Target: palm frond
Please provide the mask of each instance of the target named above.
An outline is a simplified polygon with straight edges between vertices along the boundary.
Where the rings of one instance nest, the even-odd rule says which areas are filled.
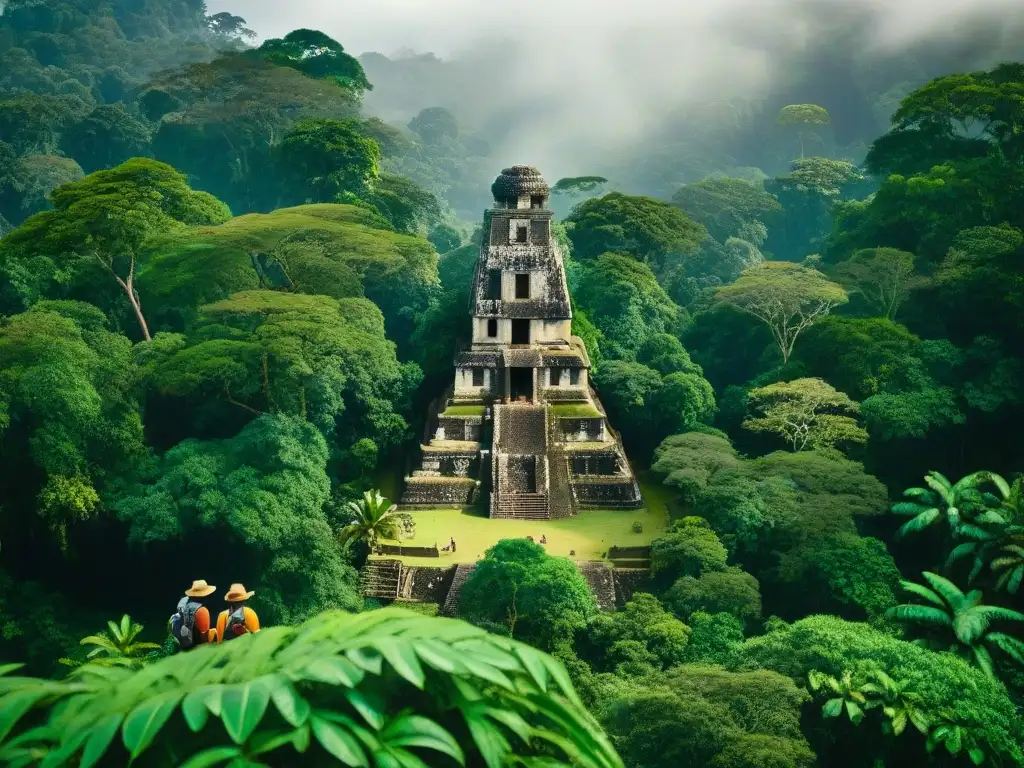
[[[955,611],[963,604],[966,598],[963,592],[951,581],[940,575],[926,571],[922,573],[922,577],[926,580],[935,592]]]
[[[941,609],[925,606],[905,604],[893,607],[886,612],[886,616],[900,620],[931,625],[948,627],[952,626],[952,620],[949,614]]]
[[[901,588],[905,591],[915,595],[944,610],[947,610],[947,604],[938,594],[924,586],[916,583],[905,580],[900,581]]]
[[[90,764],[178,766],[182,755],[208,749],[279,765],[346,763],[354,765],[386,764],[412,767],[438,764],[491,765],[529,764],[534,757],[585,768],[620,768],[624,765],[592,716],[583,708],[561,663],[532,648],[453,619],[429,618],[390,607],[361,614],[325,613],[300,626],[269,628],[227,644],[202,645],[187,653],[163,658],[136,670],[120,667],[101,670],[88,663],[61,681],[1,678],[0,711],[10,712],[17,702],[32,701],[7,719],[13,729],[11,740],[0,744],[0,763],[14,739],[23,738],[36,723],[46,727],[33,744],[38,754],[30,763],[83,764],[82,749],[90,748]],[[210,719],[219,719],[223,727],[205,728]],[[467,733],[461,745],[452,733]]]

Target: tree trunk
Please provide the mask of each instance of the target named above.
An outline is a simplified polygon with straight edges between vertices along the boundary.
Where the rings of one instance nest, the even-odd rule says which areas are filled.
[[[94,253],[96,257],[108,270],[114,277],[125,293],[135,314],[144,338],[147,342],[152,340],[149,329],[141,308],[141,303],[134,287],[135,257],[133,253],[130,257],[130,268],[127,280],[122,279],[114,270],[112,263],[108,264],[99,255]]]

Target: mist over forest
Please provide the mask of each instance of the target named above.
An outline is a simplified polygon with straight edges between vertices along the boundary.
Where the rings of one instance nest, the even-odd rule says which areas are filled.
[[[0,0],[0,764],[16,766],[281,766],[673,768],[1024,767],[1024,62],[1024,7],[1019,0],[544,1]]]

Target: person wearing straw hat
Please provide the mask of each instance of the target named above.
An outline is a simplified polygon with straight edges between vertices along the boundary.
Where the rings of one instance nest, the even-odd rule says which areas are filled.
[[[215,636],[211,628],[211,616],[209,610],[203,603],[203,599],[214,593],[217,587],[207,584],[206,580],[195,580],[190,588],[185,590],[183,598],[179,601],[176,611],[169,620],[170,632],[182,650],[187,650],[198,644],[212,642]]]
[[[218,619],[216,633],[218,643],[246,634],[257,633],[260,629],[259,621],[255,612],[244,604],[256,593],[252,591],[247,591],[243,584],[234,583],[225,595],[224,599],[228,605],[228,609],[220,613]]]

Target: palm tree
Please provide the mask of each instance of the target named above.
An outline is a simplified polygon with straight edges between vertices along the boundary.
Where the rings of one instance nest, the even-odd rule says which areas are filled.
[[[375,547],[379,538],[396,539],[400,528],[412,521],[410,515],[398,512],[398,507],[376,490],[365,492],[361,500],[348,502],[344,508],[348,515],[348,524],[338,532],[338,539],[343,544],[353,539],[366,541],[371,548]]]
[[[982,593],[977,589],[965,594],[949,580],[931,572],[923,572],[923,576],[931,588],[907,581],[901,581],[902,588],[924,600],[931,605],[905,604],[888,609],[886,615],[900,620],[952,631],[948,648],[967,656],[990,677],[995,677],[993,663],[989,648],[994,645],[1019,663],[1024,664],[1024,642],[1005,633],[988,631],[991,621],[999,619],[1024,622],[1024,614],[1002,607],[982,604]]]
[[[161,648],[158,644],[147,642],[136,642],[137,637],[143,629],[143,625],[133,622],[127,614],[122,617],[120,624],[108,620],[109,631],[83,638],[79,644],[94,647],[86,656],[89,661],[101,666],[120,666],[137,667],[141,665],[143,657],[150,651]]]
[[[904,491],[905,500],[892,506],[892,513],[913,518],[898,529],[897,536],[902,536],[912,532],[918,532],[938,523],[945,522],[954,535],[985,535],[984,526],[1007,522],[1004,515],[994,507],[1002,507],[1002,502],[1010,496],[1010,489],[1005,479],[995,473],[983,470],[964,477],[954,484],[939,472],[931,471],[924,478],[927,487],[914,487]],[[999,496],[983,490],[984,486],[990,483],[996,487]]]
[[[970,540],[961,543],[952,550],[947,561],[947,567],[957,560],[972,556],[973,562],[967,583],[972,583],[986,566],[999,573],[996,583],[997,589],[1016,594],[1024,577],[1024,496],[1021,478],[1017,478],[1010,487],[1009,492],[999,503],[999,513],[1004,522],[991,524],[982,524],[963,533]]]

